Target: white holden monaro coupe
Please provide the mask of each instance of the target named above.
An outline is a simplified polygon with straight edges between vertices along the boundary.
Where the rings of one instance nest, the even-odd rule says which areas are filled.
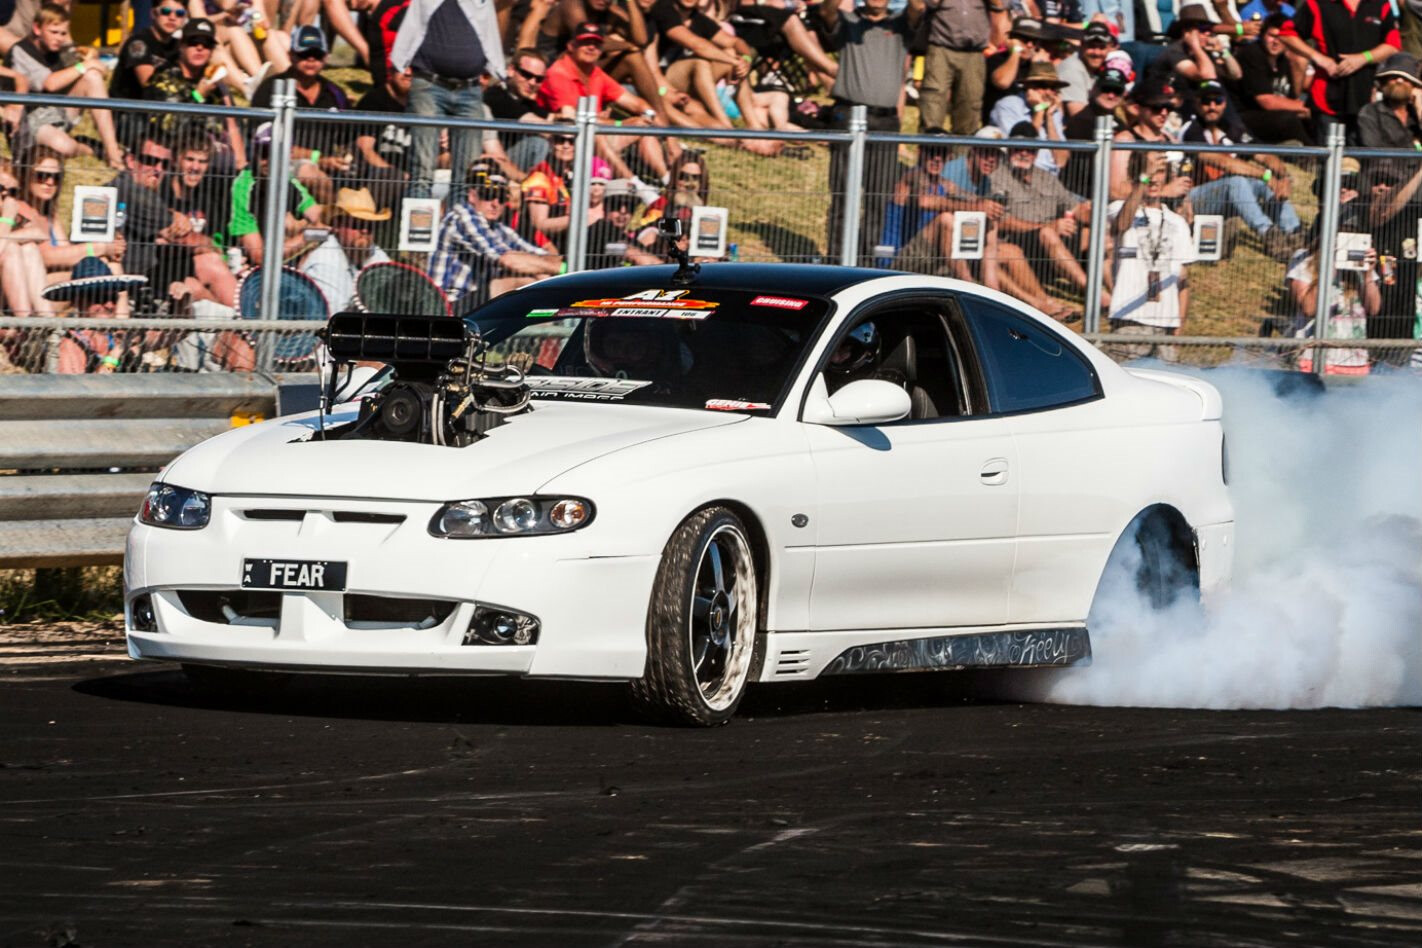
[[[1087,618],[1104,569],[1118,546],[1136,559],[1138,585],[1157,605],[1210,590],[1229,576],[1233,515],[1225,484],[1221,399],[1211,385],[1179,374],[1124,369],[1038,313],[1000,294],[958,281],[837,267],[721,264],[694,271],[667,266],[594,271],[547,280],[498,298],[461,319],[342,313],[326,329],[334,367],[330,410],[235,429],[187,451],[158,475],[129,536],[125,566],[128,645],[133,658],[179,661],[195,680],[230,686],[272,679],[272,672],[511,675],[627,680],[639,705],[659,719],[708,726],[731,718],[748,684],[906,669],[1070,665],[1090,660]],[[357,390],[346,382],[357,361],[387,366]]]

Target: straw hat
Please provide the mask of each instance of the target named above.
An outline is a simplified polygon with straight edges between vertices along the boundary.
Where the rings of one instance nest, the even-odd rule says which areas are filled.
[[[374,198],[368,188],[355,189],[343,187],[338,192],[336,201],[331,209],[333,214],[343,214],[356,219],[366,221],[385,221],[391,219],[392,213],[390,208],[377,208]]]

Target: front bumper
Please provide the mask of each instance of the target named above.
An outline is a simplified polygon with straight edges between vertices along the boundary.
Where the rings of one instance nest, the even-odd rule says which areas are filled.
[[[136,524],[129,533],[125,561],[127,647],[132,658],[293,670],[387,674],[513,674],[583,678],[631,679],[641,676],[646,657],[645,619],[659,555],[599,557],[591,553],[595,527],[569,535],[458,541],[431,537],[426,528],[438,505],[432,503],[280,497],[217,497],[208,528],[181,532]],[[345,561],[349,566],[345,592],[287,591],[266,593],[271,606],[257,615],[221,614],[210,607],[217,594],[240,591],[243,558]],[[465,645],[466,633],[479,605],[495,604],[539,618],[539,639],[532,645]],[[133,599],[146,595],[151,599],[154,630],[134,628]],[[375,606],[386,618],[352,618],[347,596]],[[285,511],[293,520],[254,520],[252,511]],[[436,604],[432,615],[419,622],[415,607],[421,601]],[[385,522],[350,518],[375,514]],[[210,608],[193,608],[200,599]]]

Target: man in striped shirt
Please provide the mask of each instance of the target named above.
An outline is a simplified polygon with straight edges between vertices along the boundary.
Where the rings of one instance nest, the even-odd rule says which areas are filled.
[[[471,163],[466,174],[467,200],[451,209],[442,220],[435,250],[431,258],[430,276],[463,311],[488,299],[542,277],[563,272],[562,257],[546,251],[525,240],[501,220],[508,206],[508,182],[491,160],[478,159]]]

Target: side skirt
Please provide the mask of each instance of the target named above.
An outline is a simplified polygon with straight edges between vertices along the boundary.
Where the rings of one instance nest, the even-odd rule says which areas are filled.
[[[884,642],[851,647],[838,655],[821,672],[822,676],[912,670],[938,670],[1003,667],[1041,667],[1087,665],[1092,661],[1089,635],[1085,627],[980,633]]]

